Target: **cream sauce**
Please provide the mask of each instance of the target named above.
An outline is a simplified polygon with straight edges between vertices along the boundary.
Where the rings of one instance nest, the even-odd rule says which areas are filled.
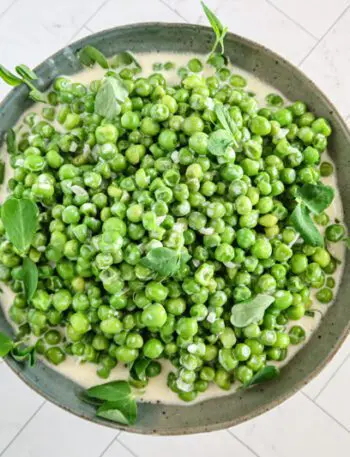
[[[177,404],[186,405],[167,386],[167,377],[168,373],[175,370],[169,361],[163,360],[162,365],[162,373],[158,377],[150,379],[149,383],[144,391],[137,391],[136,394],[142,402],[160,402],[166,404]],[[85,388],[105,382],[96,373],[97,365],[90,363],[81,363],[78,357],[68,356],[66,360],[57,367],[52,365],[53,369]],[[169,84],[176,84],[179,80],[176,71],[180,66],[185,66],[192,57],[202,57],[193,54],[147,53],[135,55],[143,70],[141,75],[146,77],[154,72],[152,67],[153,63],[170,61],[176,63],[176,69],[163,72]],[[288,349],[288,357],[282,362],[274,363],[281,367],[289,362],[292,358],[307,342],[325,314],[330,305],[325,305],[318,302],[315,297],[315,289],[312,293],[313,304],[311,308],[316,311],[314,317],[305,316],[298,321],[290,322],[288,326],[300,325],[306,330],[306,340],[300,345],[290,345]],[[231,67],[234,73],[238,73],[246,78],[248,82],[248,89],[255,93],[260,106],[265,106],[265,96],[270,93],[279,93],[275,88],[262,81],[255,76],[243,70]],[[336,189],[336,197],[327,211],[332,223],[336,219],[343,220],[343,211],[342,204],[338,190],[336,177],[334,173],[331,177],[326,178],[322,181]],[[97,66],[78,73],[70,77],[72,81],[80,82],[86,84],[96,79],[101,79],[106,71]],[[229,391],[222,390],[215,385],[211,383],[207,391],[197,396],[196,403],[213,397],[228,395],[235,391],[239,385],[234,384]],[[8,314],[14,295],[8,287],[2,285],[1,304],[6,317],[11,322]],[[112,370],[108,381],[128,379],[129,370],[120,364]],[[345,257],[345,248],[343,243],[337,243],[330,246],[332,254],[342,262]],[[10,167],[7,153],[3,147],[2,156],[6,162],[5,183],[10,179],[14,172]],[[335,295],[340,284],[343,270],[343,261],[334,274],[336,282]],[[29,111],[41,114],[42,104],[34,104]],[[206,65],[202,73],[204,77],[214,74],[213,69]],[[0,203],[6,198],[7,192],[5,184],[0,191]],[[322,156],[322,160],[333,162],[329,155],[326,151]],[[22,123],[24,116],[29,112],[25,112],[19,120],[18,125]],[[56,126],[57,130],[62,128],[57,122]],[[325,229],[320,227],[321,231]]]

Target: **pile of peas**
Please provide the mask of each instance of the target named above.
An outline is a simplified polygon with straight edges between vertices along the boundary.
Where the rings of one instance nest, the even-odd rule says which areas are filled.
[[[159,71],[146,78],[130,67],[107,72],[124,80],[129,96],[122,105],[120,115],[110,121],[94,113],[94,100],[102,80],[95,80],[86,85],[61,77],[55,81],[40,116],[32,112],[23,119],[25,127],[17,132],[17,151],[9,158],[14,173],[7,185],[13,197],[34,199],[40,209],[39,226],[27,255],[38,267],[39,281],[36,293],[29,303],[25,299],[21,277],[22,259],[6,237],[2,222],[0,226],[0,278],[16,293],[9,315],[18,328],[18,338],[31,334],[37,337],[36,350],[57,366],[69,355],[78,356],[82,362],[96,363],[99,377],[106,379],[117,364],[135,365],[145,358],[152,360],[145,373],[148,378],[161,373],[160,359],[170,359],[175,369],[168,377],[168,385],[183,401],[192,401],[213,382],[227,391],[235,380],[245,383],[269,361],[281,361],[286,357],[289,344],[299,344],[305,337],[303,327],[287,325],[302,318],[311,305],[310,290],[316,287],[318,301],[325,303],[332,301],[336,263],[326,248],[306,245],[289,223],[289,216],[294,207],[297,188],[305,183],[315,183],[334,172],[332,164],[320,161],[332,128],[326,120],[315,116],[301,100],[284,108],[282,98],[272,94],[267,99],[267,107],[260,108],[253,94],[246,90],[247,81],[224,66],[205,79],[202,75],[203,63],[198,59],[191,59],[187,66],[179,69],[180,83],[171,87]],[[218,158],[208,152],[208,135],[220,126],[213,107],[217,103],[224,104],[237,127],[235,138],[240,146]],[[233,327],[230,321],[232,305],[253,298],[258,292],[273,295],[276,299],[266,312],[262,321],[240,328]],[[139,262],[150,250],[163,246],[190,255],[173,276],[161,278]],[[344,227],[337,223],[330,224],[328,214],[320,214],[315,222],[326,227],[326,239],[336,243],[344,237]],[[218,55],[212,63],[218,67],[222,58]]]

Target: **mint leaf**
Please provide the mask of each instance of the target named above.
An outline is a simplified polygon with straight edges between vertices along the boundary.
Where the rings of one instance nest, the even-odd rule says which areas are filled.
[[[17,86],[21,84],[22,84],[23,81],[4,67],[4,66],[0,64],[0,77],[3,81],[9,85],[13,86]]]
[[[208,144],[208,149],[210,153],[216,156],[223,156],[229,146],[231,146],[233,142],[233,138],[231,133],[224,129],[220,129],[211,133],[209,137]]]
[[[92,46],[88,45],[81,49],[78,53],[78,58],[82,65],[90,67],[94,65],[96,63],[98,63],[102,68],[107,69],[109,68],[109,64],[107,59],[106,58],[103,53],[96,48]]]
[[[30,90],[29,95],[29,97],[33,100],[37,102],[43,103],[47,103],[47,99],[45,95],[41,92],[38,90],[34,88],[35,89]],[[25,81],[27,84],[29,83]]]
[[[133,399],[129,398],[116,402],[107,402],[101,405],[98,409],[96,414],[100,417],[104,418],[108,420],[126,425],[130,425],[136,423],[137,413],[137,402]]]
[[[261,369],[252,377],[250,381],[244,383],[243,387],[246,388],[253,385],[268,381],[277,378],[280,374],[280,372],[278,368],[272,365],[267,365]]]
[[[110,65],[114,68],[117,68],[122,66],[126,66],[134,64],[137,68],[141,68],[141,67],[134,55],[131,52],[127,51],[123,51],[115,56],[112,60],[112,65]]]
[[[265,294],[258,294],[253,298],[249,300],[236,304],[232,307],[231,316],[231,323],[236,327],[242,328],[250,324],[259,322],[263,318],[265,310],[275,301],[275,297]]]
[[[111,382],[92,387],[86,391],[87,397],[94,398],[99,400],[113,402],[117,402],[129,398],[131,395],[131,389],[129,384],[125,381],[113,381]]]
[[[1,218],[8,238],[15,247],[23,254],[29,247],[38,226],[38,209],[36,204],[32,200],[26,199],[18,199],[11,197],[3,203],[1,210]]]
[[[120,103],[123,103],[128,96],[128,92],[125,86],[122,81],[113,77],[108,77],[104,79],[104,80],[97,93],[95,101],[95,112],[100,115],[108,119],[113,119],[120,113],[121,109]]]
[[[149,268],[157,273],[162,276],[169,276],[175,273],[180,267],[179,256],[177,252],[171,249],[164,247],[160,247],[150,250],[145,257],[141,259],[141,264],[146,267]]]
[[[229,28],[223,26],[222,24],[215,14],[207,7],[203,1],[201,3],[203,9],[212,28],[215,34],[216,38],[208,60],[209,60],[211,56],[215,53],[217,47],[220,43],[222,55],[224,52],[224,39]]]
[[[23,362],[27,360],[29,360],[29,365],[32,366],[35,364],[35,347],[33,346],[26,346],[18,345],[20,346],[15,346],[11,351],[11,355],[15,360],[19,362]]]
[[[38,270],[36,264],[29,258],[24,258],[21,274],[24,287],[25,294],[27,301],[31,300],[37,288],[38,280]]]
[[[232,143],[233,141],[235,147],[239,146],[234,136],[237,132],[238,129],[235,123],[231,117],[229,113],[227,108],[221,104],[216,104],[215,107],[215,112],[218,119],[222,126],[232,137]]]
[[[309,209],[303,204],[299,203],[293,211],[290,217],[290,221],[293,226],[301,236],[307,244],[309,244],[312,246],[324,246],[324,240],[317,227],[311,218]]]
[[[36,80],[38,79],[37,75],[27,66],[24,64],[22,64],[15,67],[16,72],[20,75],[23,79]]]
[[[0,332],[0,357],[5,357],[12,349],[14,345],[14,344],[11,338],[10,338],[6,335],[4,333]]]
[[[131,377],[137,380],[142,381],[146,381],[147,379],[146,374],[146,370],[151,362],[151,360],[143,357],[139,357],[141,358],[136,359],[130,371]]]
[[[334,198],[335,193],[333,188],[329,186],[326,186],[320,183],[316,185],[314,184],[305,184],[297,190],[297,196],[309,209],[309,210],[315,214],[319,214],[323,212],[330,205]]]

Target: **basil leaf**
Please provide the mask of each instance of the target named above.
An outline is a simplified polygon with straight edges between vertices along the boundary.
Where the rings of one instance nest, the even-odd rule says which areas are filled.
[[[112,402],[116,402],[124,400],[131,397],[131,389],[129,384],[125,381],[113,381],[111,382],[92,387],[85,392],[87,397],[94,398],[100,400]]]
[[[37,288],[38,280],[38,270],[36,264],[29,258],[25,258],[23,262],[22,271],[21,273],[24,286],[25,295],[28,302],[31,300]]]
[[[134,55],[130,52],[128,51],[124,51],[116,55],[112,60],[112,65],[110,65],[114,68],[117,68],[121,66],[127,66],[133,64],[138,68],[141,68],[141,66],[138,62]]]
[[[275,301],[275,297],[265,294],[258,294],[253,298],[240,303],[236,304],[232,307],[231,318],[231,323],[235,326],[241,328],[253,323],[257,323],[263,318],[265,310]]]
[[[146,370],[151,362],[151,360],[146,358],[140,357],[134,363],[131,369],[130,373],[132,377],[133,378],[140,381],[147,381]]]
[[[217,47],[220,43],[222,55],[224,52],[224,39],[228,30],[228,28],[223,26],[222,24],[215,14],[205,5],[203,1],[201,3],[203,9],[212,28],[216,36],[215,42],[209,57],[210,60],[211,55],[215,53]]]
[[[272,365],[267,365],[261,369],[252,377],[250,381],[244,383],[243,387],[246,388],[253,385],[268,381],[277,378],[280,374],[280,372],[278,368]]]
[[[31,89],[29,93],[29,97],[33,100],[37,102],[46,103],[47,103],[47,99],[45,95],[43,93],[36,89]]]
[[[6,141],[7,143],[7,150],[9,154],[15,154],[17,153],[16,140],[16,135],[14,130],[13,129],[9,129],[7,133]]]
[[[117,402],[107,402],[100,406],[97,411],[97,416],[107,419],[111,421],[120,423],[126,425],[130,425],[136,423],[137,413],[137,402],[133,399],[128,399]]]
[[[305,184],[297,190],[297,197],[309,208],[312,213],[318,214],[322,213],[326,208],[328,208],[334,198],[334,190],[332,187],[321,184]]]
[[[146,267],[149,268],[162,276],[169,276],[173,274],[177,271],[180,266],[179,257],[177,252],[171,249],[164,247],[160,247],[150,250],[145,257],[141,259],[141,264]]]
[[[26,251],[30,245],[38,225],[38,209],[36,205],[32,200],[26,199],[18,199],[11,197],[3,203],[1,210],[1,218],[8,238],[15,247],[22,253]]]
[[[10,338],[6,335],[4,333],[0,332],[0,357],[5,357],[12,349],[14,345],[14,344],[11,338]]]
[[[312,246],[323,246],[324,244],[323,238],[319,231],[317,227],[311,218],[309,209],[304,205],[299,203],[293,211],[290,217],[290,221],[293,226],[301,236],[307,244],[309,244]]]
[[[22,64],[15,67],[16,72],[20,75],[23,79],[36,80],[38,79],[37,75],[27,66],[23,64]]]
[[[103,82],[98,91],[96,96],[95,103],[95,112],[100,115],[108,119],[113,119],[119,114],[121,110],[120,103],[123,103],[128,96],[128,92],[122,81],[113,77],[107,77]]]
[[[96,63],[98,63],[102,68],[107,69],[109,68],[109,64],[108,61],[102,52],[95,48],[95,47],[88,45],[81,49],[78,53],[78,58],[81,63],[85,66],[91,67],[92,66]]]
[[[208,149],[210,153],[216,156],[220,156],[224,155],[228,147],[232,145],[233,139],[232,134],[223,129],[219,129],[211,133],[209,137],[208,144]]]
[[[4,66],[0,64],[0,78],[6,83],[12,86],[16,86],[20,85],[23,81],[4,67]]]

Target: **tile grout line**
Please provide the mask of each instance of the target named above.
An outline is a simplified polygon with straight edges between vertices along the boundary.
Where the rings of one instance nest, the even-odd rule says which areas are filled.
[[[238,437],[229,429],[227,430],[226,430],[229,434],[241,444],[247,449],[254,455],[257,457],[260,457],[260,455],[254,450],[245,442]]]
[[[301,390],[302,395],[303,395],[319,409],[326,415],[331,419],[345,431],[349,434],[350,434],[350,430],[343,424],[325,409],[320,405],[317,403],[305,393],[302,391]]]
[[[298,64],[297,66],[300,67],[307,59],[313,52],[328,34],[338,22],[346,13],[350,8],[350,5],[348,5],[336,19],[326,31],[315,44],[301,60]]]
[[[293,23],[306,33],[312,38],[317,41],[319,39],[297,21],[295,20],[281,9],[278,6],[271,2],[271,0],[265,0],[266,2],[267,3],[277,11],[282,14],[282,15]]]
[[[170,6],[165,0],[159,0],[160,2],[161,3],[169,9],[176,14],[182,19],[186,22],[188,23],[189,21],[183,16],[175,9]]]
[[[0,457],[6,452],[15,441],[22,432],[32,420],[38,414],[42,408],[46,403],[46,400],[43,401],[43,402],[24,424],[22,426],[10,441],[6,446],[0,453]]]
[[[79,32],[85,27],[87,27],[89,31],[92,31],[87,25],[97,14],[110,0],[104,0],[101,4],[95,11],[94,13],[90,15],[88,19],[83,23],[81,27],[77,30],[75,32],[70,38],[68,41],[68,46],[70,43]]]
[[[118,438],[123,434],[121,433],[120,433],[117,438],[118,443],[125,449],[134,457],[140,457],[138,456],[137,455],[137,454],[133,452],[130,448],[121,441]]]
[[[117,439],[121,432],[121,431],[117,432],[116,434],[99,456],[99,457],[103,457],[105,454],[110,448]]]
[[[12,5],[14,5],[20,0],[14,0],[0,15],[0,20],[4,17],[9,10],[14,6]]]
[[[337,369],[336,369],[332,375],[327,381],[317,394],[313,399],[315,402],[325,389],[330,383],[334,378],[339,371],[350,358],[350,354],[348,354]]]

